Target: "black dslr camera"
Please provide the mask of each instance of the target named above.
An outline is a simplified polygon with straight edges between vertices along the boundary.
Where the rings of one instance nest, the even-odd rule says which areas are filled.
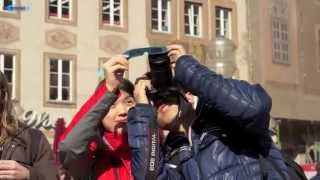
[[[150,47],[148,48],[141,48],[128,50],[124,54],[128,56],[128,59],[143,55],[143,54],[148,53],[148,59],[149,63],[150,71],[147,75],[150,80],[151,78],[151,83],[153,87],[152,91],[147,91],[148,98],[156,105],[164,101],[169,104],[176,96],[175,93],[177,89],[174,85],[172,71],[170,65],[170,60],[168,56],[168,52],[167,48],[163,47]]]

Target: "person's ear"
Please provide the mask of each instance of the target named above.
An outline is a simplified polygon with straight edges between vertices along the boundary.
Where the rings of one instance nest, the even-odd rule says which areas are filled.
[[[167,105],[163,105],[165,106],[160,106],[158,109],[159,112],[164,113],[167,111],[168,111],[169,106]]]

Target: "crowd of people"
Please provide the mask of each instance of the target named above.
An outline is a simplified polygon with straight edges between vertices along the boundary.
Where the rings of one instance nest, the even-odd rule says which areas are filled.
[[[146,72],[133,83],[123,78],[123,74],[128,70],[129,64],[126,55],[116,55],[104,64],[105,78],[97,87],[93,93],[74,116],[60,139],[59,148],[59,158],[61,166],[55,164],[50,146],[44,135],[39,131],[24,125],[18,121],[13,112],[8,83],[2,73],[0,73],[0,108],[1,112],[0,135],[0,179],[23,179],[40,180],[63,179],[134,180],[152,179],[163,180],[241,180],[256,179],[268,180],[307,179],[299,167],[293,161],[289,162],[272,141],[269,130],[269,124],[272,99],[260,85],[238,80],[225,78],[202,65],[191,55],[187,54],[182,46],[174,44],[168,46],[168,55],[173,74],[174,88],[157,94],[156,98],[151,99],[148,93],[154,88],[150,72]],[[157,127],[158,136],[153,136],[152,127]],[[154,141],[156,137],[160,140]]]

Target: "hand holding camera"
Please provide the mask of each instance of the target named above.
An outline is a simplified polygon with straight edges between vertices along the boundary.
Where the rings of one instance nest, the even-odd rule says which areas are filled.
[[[186,52],[183,46],[178,44],[174,44],[167,46],[168,51],[168,55],[170,58],[170,63],[172,68],[174,68],[177,60],[178,58],[186,54]]]
[[[118,55],[113,57],[105,63],[104,64],[103,66],[105,71],[105,77],[106,85],[107,89],[113,92],[117,90],[118,86],[123,79],[124,73],[124,72],[128,70],[129,64],[129,63],[127,60],[125,55]]]
[[[128,60],[132,58],[140,56],[146,53],[148,54],[148,59],[150,71],[147,76],[142,77],[137,81],[135,89],[135,97],[138,103],[148,103],[151,101],[155,103],[160,100],[171,100],[170,96],[176,96],[178,91],[176,86],[174,85],[173,78],[172,68],[174,67],[175,63],[179,57],[186,54],[186,53],[182,45],[174,44],[166,47],[153,47],[132,49],[127,51],[124,53],[127,57]]]
[[[142,78],[139,80],[137,82],[135,86],[134,92],[134,96],[136,103],[143,104],[148,104],[149,102],[146,91],[150,91],[152,87],[151,84],[151,80],[148,80],[146,76],[146,79]]]

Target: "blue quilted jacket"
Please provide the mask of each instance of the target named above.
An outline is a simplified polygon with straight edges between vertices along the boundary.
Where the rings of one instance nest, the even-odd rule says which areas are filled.
[[[181,85],[199,98],[199,103],[197,108],[197,112],[199,116],[192,127],[192,145],[189,144],[185,137],[176,134],[170,133],[160,154],[161,161],[158,165],[157,179],[162,180],[178,180],[182,179],[199,180],[234,180],[238,179],[242,180],[261,179],[289,179],[286,167],[279,150],[274,147],[268,134],[269,116],[271,105],[271,98],[260,85],[251,85],[246,82],[232,79],[226,79],[210,70],[196,61],[193,57],[185,55],[179,58],[176,65],[175,74],[175,78]],[[129,111],[129,121],[128,125],[129,143],[132,150],[132,171],[137,180],[149,179],[146,176],[147,169],[148,149],[148,129],[150,121],[156,118],[156,111],[151,105],[143,104],[139,104]]]

